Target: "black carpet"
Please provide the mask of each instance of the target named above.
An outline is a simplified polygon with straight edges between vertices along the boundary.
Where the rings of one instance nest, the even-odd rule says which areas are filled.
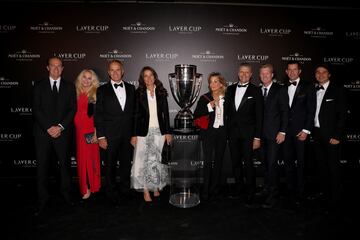
[[[275,240],[284,239],[288,240],[297,239],[359,239],[358,211],[359,199],[352,196],[352,191],[347,191],[344,195],[341,206],[334,212],[324,212],[320,202],[307,200],[300,205],[292,205],[283,197],[273,209],[263,209],[259,203],[253,208],[245,208],[243,200],[229,198],[225,192],[222,197],[216,201],[202,202],[196,207],[186,209],[174,207],[168,203],[169,195],[169,187],[163,191],[160,199],[150,204],[145,204],[140,193],[134,193],[134,196],[123,198],[120,207],[116,208],[110,203],[102,192],[91,196],[87,201],[81,201],[80,196],[76,193],[77,187],[75,182],[73,195],[77,205],[73,207],[66,205],[54,185],[51,199],[43,214],[37,217],[33,215],[36,204],[36,187],[34,180],[18,181],[1,180],[0,185],[2,190],[1,199],[2,233],[0,239],[97,239],[129,240],[134,239],[163,239],[167,240],[188,239],[192,240],[231,239],[260,239]]]

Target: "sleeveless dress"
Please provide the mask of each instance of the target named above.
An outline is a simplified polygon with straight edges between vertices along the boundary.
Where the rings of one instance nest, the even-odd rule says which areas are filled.
[[[77,170],[79,179],[80,191],[83,196],[87,191],[88,187],[92,193],[99,191],[101,184],[100,164],[100,160],[99,147],[97,143],[91,144],[86,143],[85,136],[86,133],[90,133],[95,131],[94,125],[94,121],[93,116],[89,117],[87,113],[88,109],[88,98],[86,94],[80,94],[77,100],[77,111],[74,120],[75,127],[76,133],[76,148]]]

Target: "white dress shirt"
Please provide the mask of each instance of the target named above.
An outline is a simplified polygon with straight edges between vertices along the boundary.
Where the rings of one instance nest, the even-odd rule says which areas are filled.
[[[296,82],[296,86],[295,86],[292,84],[291,83],[288,87],[289,103],[289,107],[291,107],[293,100],[296,90],[296,88],[297,88],[299,84],[300,78],[298,78],[295,80],[291,82]]]
[[[126,94],[125,85],[123,81],[121,81],[118,83],[112,80],[111,79],[111,84],[113,89],[121,106],[121,107],[123,111],[125,106],[126,100]],[[123,85],[123,87],[119,86],[120,87],[115,88],[114,84],[119,84],[122,83]]]
[[[320,123],[318,117],[321,106],[323,99],[324,96],[327,89],[329,85],[329,81],[321,85],[325,88],[323,89],[319,89],[316,94],[317,96],[317,103],[315,116],[314,123],[315,127],[320,127]]]
[[[157,102],[155,92],[154,90],[154,96],[152,97],[150,93],[150,90],[147,90],[147,95],[149,111],[149,127],[157,127],[158,129],[159,125],[157,111]]]
[[[51,89],[53,88],[53,85],[55,81],[57,82],[56,87],[57,87],[57,91],[59,92],[59,88],[61,81],[61,77],[57,79],[53,79],[53,78],[49,76]]]
[[[221,95],[219,97],[219,106],[216,106],[215,109],[215,119],[213,124],[213,128],[219,128],[219,126],[224,126],[224,120],[223,122],[224,116],[224,97],[225,96]],[[209,112],[213,112],[214,110],[211,105],[210,103],[207,104],[208,110]]]
[[[273,83],[272,80],[269,85],[266,87],[264,85],[262,87],[262,93],[264,97],[265,89],[264,91],[265,87],[267,90],[267,96],[268,96],[270,89]]]
[[[237,111],[239,107],[243,97],[247,89],[249,83],[244,84],[240,84],[240,81],[237,85],[236,89],[235,98],[235,103],[236,109]],[[248,85],[245,87],[238,87],[238,84],[243,85]]]
[[[51,89],[52,90],[54,82],[56,81],[57,92],[58,91],[59,93],[59,89],[61,81],[61,77],[60,77],[57,79],[56,80],[49,76]],[[58,123],[58,125],[61,129],[62,131],[65,130],[64,126],[60,123]]]

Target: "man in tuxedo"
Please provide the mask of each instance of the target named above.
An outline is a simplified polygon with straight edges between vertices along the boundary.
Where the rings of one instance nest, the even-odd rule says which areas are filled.
[[[260,140],[262,124],[263,110],[263,100],[260,88],[259,88],[249,82],[252,76],[252,69],[250,64],[246,63],[242,63],[239,67],[238,76],[239,80],[237,84],[234,84],[228,87],[226,94],[227,112],[228,119],[227,120],[229,142],[229,146],[232,162],[233,171],[237,187],[237,195],[241,192],[244,186],[244,180],[245,178],[246,195],[246,206],[252,206],[256,186],[255,177],[255,172],[254,163],[252,157],[253,150],[260,148]]]
[[[278,195],[278,153],[280,148],[280,144],[284,142],[288,120],[288,112],[289,110],[287,88],[278,84],[273,81],[273,66],[270,64],[265,64],[260,67],[260,79],[262,83],[262,87],[261,88],[264,100],[264,109],[263,122],[261,136],[261,148],[260,155],[262,160],[265,165],[265,186],[262,192],[266,198],[263,207],[268,208],[273,207],[276,202]]]
[[[132,147],[130,141],[132,134],[134,117],[133,115],[135,99],[135,87],[127,82],[123,81],[124,71],[123,64],[117,60],[111,60],[108,66],[108,73],[110,81],[97,89],[97,99],[94,118],[97,136],[100,148],[104,151],[105,161],[105,172],[106,194],[113,203],[118,206],[120,199],[119,191],[116,186],[116,166],[119,161],[120,167],[120,190],[122,194],[128,195],[130,187],[130,172],[132,151]]]
[[[70,159],[69,152],[71,132],[74,116],[76,112],[76,93],[74,85],[64,80],[61,76],[63,69],[62,60],[57,57],[50,57],[47,62],[47,69],[49,73],[49,77],[35,84],[33,95],[33,106],[35,146],[37,162],[37,181],[39,208],[37,213],[41,213],[49,199],[49,193],[47,185],[47,178],[49,166],[54,157],[51,152],[54,152],[60,166],[61,186],[61,192],[65,200],[69,205],[73,205],[70,195],[71,176],[70,175]]]
[[[317,101],[314,122],[314,127],[313,134],[316,160],[318,164],[320,174],[319,189],[322,194],[323,192],[325,199],[329,201],[326,207],[331,209],[337,206],[341,195],[341,180],[340,151],[340,147],[344,137],[346,118],[346,112],[347,108],[346,103],[346,96],[345,89],[341,86],[337,86],[334,82],[330,81],[330,75],[331,77],[329,66],[325,64],[319,64],[315,70],[315,77],[317,81],[316,88]]]
[[[287,65],[286,73],[289,79],[287,92],[289,97],[289,108],[290,106],[288,124],[286,132],[286,137],[283,145],[284,153],[284,164],[286,177],[287,189],[291,200],[295,200],[295,203],[300,203],[304,196],[304,187],[305,183],[304,168],[305,146],[306,141],[309,139],[308,135],[310,134],[313,127],[316,105],[316,96],[313,84],[302,79],[300,79],[301,69],[300,63],[296,61],[289,61]]]

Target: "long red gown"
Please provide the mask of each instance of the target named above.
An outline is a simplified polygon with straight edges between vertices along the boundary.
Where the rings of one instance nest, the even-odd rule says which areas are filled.
[[[74,121],[76,132],[76,149],[77,167],[78,175],[79,179],[80,191],[82,195],[86,194],[88,186],[92,193],[99,191],[101,185],[100,164],[100,159],[99,148],[98,144],[87,144],[85,140],[84,134],[87,133],[94,132],[94,121],[93,116],[89,118],[87,114],[88,104],[88,97],[84,94],[80,94],[77,101],[77,111],[75,116]]]

